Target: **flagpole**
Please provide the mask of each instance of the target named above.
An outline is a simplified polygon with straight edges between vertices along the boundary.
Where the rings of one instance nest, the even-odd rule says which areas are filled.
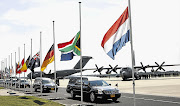
[[[12,70],[13,72],[12,67],[12,52],[11,54],[11,90],[12,88],[12,79],[13,81],[12,76]]]
[[[16,88],[16,78],[17,80],[16,71],[16,51],[15,54],[15,90]]]
[[[19,52],[19,62],[20,62],[20,47],[18,48]],[[20,89],[20,72],[19,74],[19,91]],[[18,71],[19,71],[19,70],[18,69]],[[20,63],[19,63],[19,64],[20,64]]]
[[[131,47],[131,51],[132,65],[132,71],[133,85],[133,95],[134,99],[133,97],[134,101],[134,106],[136,106],[136,102],[135,93],[135,86],[134,73],[134,67],[135,63],[134,59],[135,60],[134,55],[133,51],[134,53],[133,48],[132,35],[132,30],[131,17],[131,9],[130,0],[128,0],[128,9],[129,13],[128,11],[129,15],[128,13],[129,17],[130,21],[129,19],[130,25],[130,39]]]
[[[4,71],[7,71],[7,57],[6,60],[6,70]],[[8,79],[7,72],[5,72],[6,74],[6,81]],[[8,88],[7,82],[6,84],[6,88]]]
[[[10,78],[10,54],[9,57],[9,71],[8,69],[9,73],[9,80]],[[9,83],[8,84],[8,88],[10,88]]]
[[[42,47],[41,42],[42,44],[41,37],[42,31],[41,33],[40,31],[40,66],[42,66]],[[41,97],[42,95],[42,79],[41,81]],[[42,70],[41,72],[41,80],[42,78]],[[41,68],[40,69],[41,71]]]
[[[32,85],[32,70],[31,73],[31,94],[32,92],[32,88],[33,90]],[[32,37],[31,39],[31,58],[32,58]],[[30,60],[31,60],[31,59],[30,59]]]
[[[26,64],[25,61],[25,43],[24,46],[24,64]],[[25,91],[25,70],[24,72],[24,93]]]
[[[55,33],[54,22],[56,21],[53,21],[53,36],[54,48],[54,75],[55,83],[56,85],[56,68],[55,55]],[[56,95],[55,97],[57,98],[57,94],[57,93],[55,93]],[[56,92],[56,88],[57,89],[55,85],[55,90],[55,91]]]
[[[82,79],[82,49],[81,44],[80,45],[80,50],[81,48],[80,53],[80,63],[81,77],[81,106],[83,102],[83,91],[82,82],[83,84]],[[81,2],[79,2],[79,12],[80,26],[80,43],[81,43],[82,43],[81,40],[82,39],[81,32]]]

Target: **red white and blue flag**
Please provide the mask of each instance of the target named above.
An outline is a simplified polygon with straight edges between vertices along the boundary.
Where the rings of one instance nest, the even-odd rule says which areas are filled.
[[[129,41],[130,41],[130,31],[129,33],[130,27],[128,13],[128,7],[127,7],[120,17],[117,20],[106,33],[104,36],[103,40],[102,41],[101,45],[106,53],[107,53],[107,55],[113,59],[114,59],[115,56],[118,51]]]

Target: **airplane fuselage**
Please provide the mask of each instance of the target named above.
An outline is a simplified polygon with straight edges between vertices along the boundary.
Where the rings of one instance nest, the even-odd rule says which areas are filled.
[[[132,68],[128,67],[124,67],[120,69],[120,76],[121,76],[123,80],[127,80],[128,78],[132,78]],[[139,75],[137,71],[135,69],[134,73],[134,77],[137,79],[139,79]]]

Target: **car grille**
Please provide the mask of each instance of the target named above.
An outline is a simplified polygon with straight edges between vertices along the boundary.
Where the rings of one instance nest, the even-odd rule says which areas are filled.
[[[43,87],[51,88],[55,88],[55,86],[45,86]]]
[[[111,90],[113,91],[107,90],[102,91],[106,94],[117,94],[119,92],[116,90]]]

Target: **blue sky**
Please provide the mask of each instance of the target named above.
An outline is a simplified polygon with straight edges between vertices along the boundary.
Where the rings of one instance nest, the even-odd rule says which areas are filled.
[[[42,31],[42,59],[44,60],[46,54],[53,42],[52,29],[52,21],[55,20],[55,28],[56,44],[69,41],[71,39],[72,39],[79,30],[79,5],[77,0],[30,0],[1,0],[0,5],[0,40],[1,50],[4,50],[0,54],[0,59],[3,60],[13,53],[13,67],[15,63],[14,56],[15,52],[18,52],[18,47],[20,47],[20,62],[24,56],[24,49],[23,45],[26,44],[25,55],[26,60],[30,52],[30,40],[32,37],[33,43],[33,55],[39,51],[39,39],[40,31]],[[178,0],[131,0],[133,43],[135,53],[136,65],[140,65],[142,61],[145,65],[149,64],[153,66],[155,61],[159,63],[166,62],[165,64],[180,64],[180,41],[179,43],[180,35],[180,1]],[[111,26],[114,23],[124,10],[127,5],[127,0],[81,0],[82,2],[81,6],[82,16],[82,55],[92,56],[93,60],[90,61],[85,68],[95,68],[95,63],[99,66],[109,67],[109,64],[123,66],[131,66],[130,42],[119,51],[114,60],[113,60],[106,55],[101,46],[101,42],[104,35]],[[56,47],[56,70],[65,69],[69,69],[73,67],[79,59],[79,57],[74,57],[74,59],[70,61],[63,62],[59,61],[60,59],[60,53]],[[48,73],[48,70],[53,70],[53,63],[46,68],[48,69],[44,71]],[[180,67],[172,67],[170,68],[164,68],[167,69],[180,70]],[[16,60],[19,60],[18,54]],[[38,71],[39,67],[35,70]]]

